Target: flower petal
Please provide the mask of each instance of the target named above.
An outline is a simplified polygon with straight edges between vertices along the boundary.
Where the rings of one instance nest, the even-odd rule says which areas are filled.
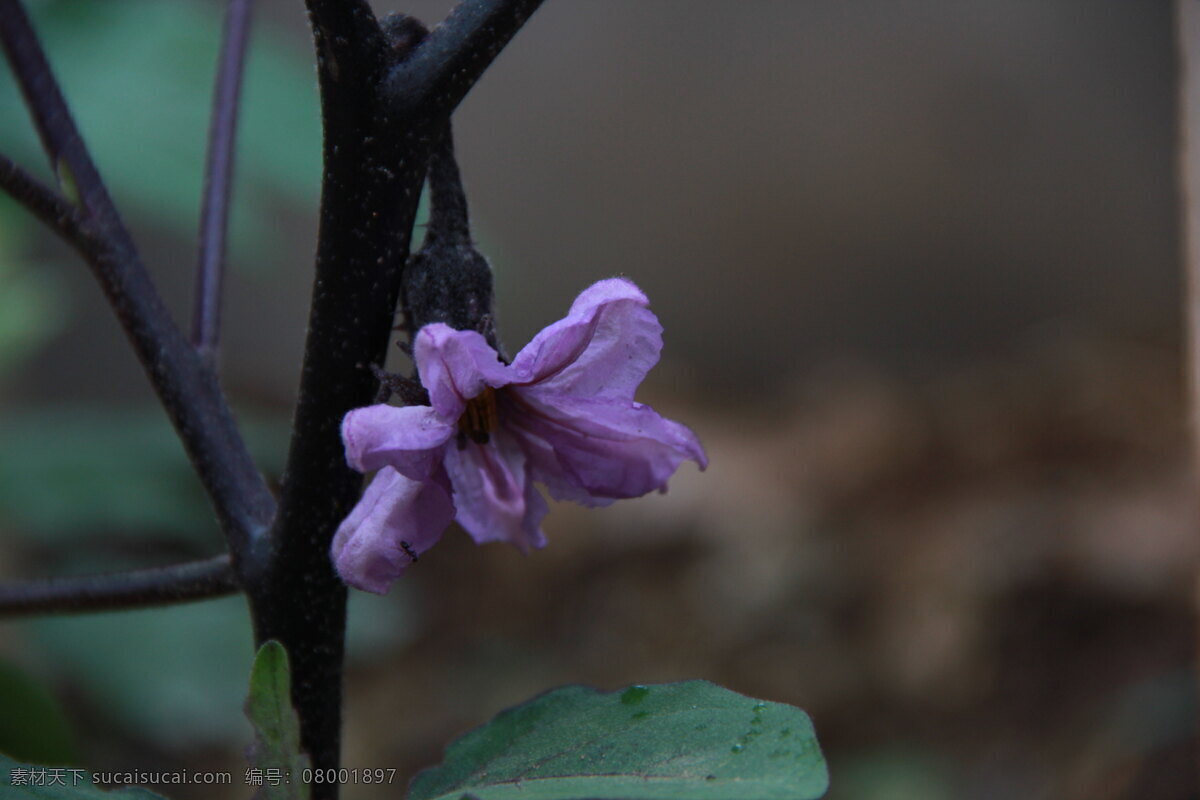
[[[525,394],[517,395],[514,403],[510,392],[510,429],[519,430],[525,451],[531,454],[530,469],[533,479],[545,484],[556,498],[582,501],[589,505],[603,505],[607,500],[640,496],[654,490],[664,490],[670,477],[685,459],[693,459],[703,470],[707,465],[707,457],[695,434],[685,426],[663,417],[647,405],[601,398],[556,397],[553,407]],[[553,452],[554,464],[545,456],[548,450]],[[586,494],[588,500],[580,500],[580,490]]]
[[[515,358],[512,365],[513,378],[528,389],[584,397],[616,398],[631,401],[638,386],[659,358],[662,346],[662,327],[648,307],[648,298],[631,282],[624,279],[609,279],[594,284],[579,295],[566,317],[541,331]]]
[[[381,404],[350,411],[342,421],[342,437],[345,445],[347,462],[353,469],[364,473],[391,466],[410,479],[419,481],[427,478],[439,462],[443,446],[456,433],[457,425],[448,421],[428,406],[397,407]]]
[[[489,444],[483,446],[470,441],[462,448],[447,447],[445,463],[453,488],[458,521],[477,543],[506,540],[523,551],[544,546],[546,541],[539,524],[549,509],[528,478],[525,456],[514,437],[502,429],[494,433]]]
[[[574,476],[566,473],[552,445],[547,441],[527,428],[519,426],[510,426],[515,432],[528,461],[527,471],[533,481],[539,482],[545,485],[554,499],[560,501],[569,501],[590,507],[606,506],[614,502],[614,498],[597,497],[581,486]]]
[[[413,554],[420,555],[435,544],[454,517],[454,508],[446,489],[436,481],[420,482],[409,480],[393,469],[384,467],[375,477],[352,512],[340,525],[334,536],[331,552],[338,573],[347,584],[378,594],[386,593],[392,581],[400,577],[414,558]]]
[[[422,327],[414,344],[414,357],[422,384],[429,392],[432,406],[447,420],[457,420],[464,408],[466,401],[476,396],[487,386],[500,387],[510,383],[510,368],[501,361],[497,353],[477,331],[457,331],[441,322]]]

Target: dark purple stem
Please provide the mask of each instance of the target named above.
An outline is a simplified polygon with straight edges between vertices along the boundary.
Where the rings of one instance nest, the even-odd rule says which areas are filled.
[[[221,296],[233,174],[237,122],[253,0],[228,0],[210,124],[199,237],[199,249],[192,339],[203,361],[210,367],[215,366],[220,320]]]
[[[446,60],[440,68],[401,76],[409,79],[393,87],[395,70],[424,51],[423,30],[412,20],[389,18],[386,33],[363,0],[307,0],[317,53],[324,137],[324,171],[314,287],[297,410],[274,534],[279,550],[267,578],[249,589],[258,640],[278,639],[292,658],[294,703],[302,721],[302,742],[317,768],[337,767],[339,762],[342,657],[345,622],[345,588],[331,566],[329,550],[334,531],[360,495],[362,477],[346,465],[338,425],[347,411],[371,403],[378,386],[370,367],[382,363],[391,336],[404,264],[408,256],[414,218],[430,150],[455,105],[537,4],[528,0],[466,0],[447,22],[435,58]],[[336,784],[314,785],[314,800],[337,797]]]
[[[271,538],[278,545],[267,572],[247,588],[258,643],[278,639],[289,653],[293,703],[301,721],[301,742],[315,769],[335,769],[339,766],[346,588],[331,566],[329,551],[333,531],[352,506],[362,480],[346,466],[337,430],[341,417],[350,408],[368,403],[375,387],[365,365],[379,359],[391,327],[391,312],[387,310],[385,261],[404,258],[392,241],[406,241],[402,216],[393,210],[394,197],[380,189],[385,177],[378,149],[398,146],[375,137],[378,112],[375,88],[388,59],[385,38],[367,3],[356,0],[309,0],[322,96],[324,139],[324,171],[316,273],[298,402],[279,508]],[[337,782],[312,785],[313,800],[337,798]]]
[[[92,269],[180,437],[191,460],[210,497],[230,547],[234,565],[243,580],[258,572],[271,547],[266,533],[274,514],[275,503],[264,481],[253,464],[213,372],[205,367],[166,309],[85,148],[22,4],[17,0],[0,0],[0,42],[24,95],[45,148],[68,198],[77,199],[78,216],[48,216],[46,191],[33,190],[31,181],[17,172],[9,177],[35,201],[25,203],[41,218],[68,238]]]
[[[322,106],[338,101],[337,93],[327,97],[326,81],[343,82],[347,87],[361,87],[378,79],[377,71],[384,68],[386,43],[378,21],[367,0],[306,0],[318,61],[317,66],[322,85]]]
[[[543,0],[463,0],[427,37],[410,57],[399,63],[391,70],[384,88],[394,113],[403,114],[417,112],[447,118],[503,48],[540,5]]]
[[[111,611],[180,603],[229,595],[239,591],[228,554],[209,559],[176,565],[115,573],[67,577],[0,585],[0,618],[21,616],[39,613],[66,613]]]

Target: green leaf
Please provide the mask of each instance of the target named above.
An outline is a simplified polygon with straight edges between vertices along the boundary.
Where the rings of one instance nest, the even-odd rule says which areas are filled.
[[[80,616],[51,616],[0,624],[0,639],[20,631],[28,641],[38,672],[84,696],[95,711],[128,735],[152,739],[159,747],[178,749],[215,746],[245,737],[247,730],[241,707],[246,697],[246,675],[251,671],[253,636],[244,597],[237,596],[178,606]],[[403,643],[417,631],[411,595],[393,592],[385,598],[358,592],[351,594],[347,644],[348,658],[370,659]],[[0,720],[7,720],[7,710],[0,704]]]
[[[78,757],[68,720],[57,700],[43,683],[8,661],[0,660],[0,724],[0,750],[23,760],[58,764],[73,763]]]
[[[300,779],[309,766],[309,758],[301,751],[299,719],[291,703],[290,674],[286,650],[279,642],[272,640],[261,645],[251,670],[250,691],[246,704],[246,713],[255,729],[256,739],[252,759],[253,767],[264,772],[264,783],[256,796],[268,800],[306,800],[310,797],[309,785]],[[273,771],[278,776],[278,781],[271,780]]]
[[[0,800],[165,800],[162,796],[140,787],[128,787],[111,791],[104,791],[93,784],[90,773],[84,770],[60,767],[37,766],[18,762],[0,754]]]
[[[828,786],[827,770],[807,714],[795,707],[752,699],[702,680],[631,688],[609,694],[578,686],[561,688],[497,715],[491,722],[461,737],[448,747],[442,765],[420,772],[411,783],[409,800],[458,800],[467,796],[484,800],[568,800],[586,798],[621,798],[625,800],[806,800],[823,796]]]

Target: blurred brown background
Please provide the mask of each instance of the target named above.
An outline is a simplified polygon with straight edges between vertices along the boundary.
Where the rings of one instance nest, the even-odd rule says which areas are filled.
[[[1179,377],[1180,293],[1174,175],[1175,52],[1168,2],[749,2],[548,0],[467,99],[454,121],[478,236],[497,270],[500,328],[511,351],[564,312],[577,291],[600,277],[627,274],[647,292],[666,329],[665,360],[644,386],[644,400],[698,430],[713,463],[704,475],[685,465],[669,492],[595,513],[559,506],[546,523],[551,547],[526,559],[499,547],[475,549],[456,530],[404,580],[405,632],[354,663],[348,678],[346,766],[415,768],[436,760],[444,740],[540,690],[563,683],[622,684],[699,677],[810,711],[832,770],[831,798],[1195,798],[1194,621],[1189,601],[1197,554]],[[311,274],[315,196],[275,189],[252,224],[275,233],[268,247],[232,253],[223,368],[227,389],[248,414],[285,420],[294,397]],[[83,268],[61,269],[70,315],[2,386],[12,409],[83,400],[104,407],[148,408],[150,392]],[[85,696],[81,752],[94,770],[144,762],[237,765],[238,747],[149,745],[128,729],[117,735]],[[145,221],[138,231],[168,297],[186,320],[193,246],[183,233]],[[298,0],[263,1],[255,29],[307,63],[307,28]],[[378,3],[434,22],[451,2]],[[57,244],[35,241],[36,258],[70,263]],[[23,561],[45,571],[45,553],[24,545]],[[348,787],[347,798],[384,796],[367,787]]]

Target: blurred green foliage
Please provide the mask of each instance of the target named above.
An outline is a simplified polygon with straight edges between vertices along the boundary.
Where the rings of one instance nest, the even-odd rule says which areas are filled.
[[[127,735],[171,750],[249,741],[250,731],[242,712],[253,655],[253,638],[244,598],[232,597],[176,607],[70,617],[50,617],[11,624],[32,650],[31,657],[38,665],[37,674],[52,685],[69,685],[86,697],[89,707]],[[353,593],[347,646],[351,660],[378,657],[382,649],[400,646],[414,631],[411,607],[404,592],[384,598]],[[5,716],[12,725],[21,726],[45,720],[40,705],[5,708]],[[0,738],[0,751],[7,748]]]
[[[218,550],[221,541],[213,515],[172,429],[158,409],[112,410],[83,407],[60,407],[10,412],[0,422],[0,525],[15,543],[49,550],[61,573],[148,565],[147,553],[190,552],[200,555]],[[185,606],[132,612],[38,619],[16,623],[48,679],[80,688],[99,710],[134,735],[149,736],[164,745],[179,747],[244,739],[249,732],[240,712],[252,655],[252,634],[244,600],[237,597]],[[347,645],[352,659],[400,645],[416,632],[408,593],[403,587],[386,598],[353,594]],[[243,419],[243,429],[259,464],[270,474],[280,471],[289,429],[283,420]]]
[[[30,5],[35,24],[92,155],[121,208],[190,238],[198,226],[200,193],[221,20],[216,5],[182,0],[124,0],[102,3],[44,0]],[[270,214],[270,204],[282,201],[315,208],[320,178],[320,131],[315,76],[309,59],[284,47],[264,24],[252,30],[239,130],[235,196],[231,226],[234,248],[245,248],[245,264],[268,260],[275,226],[263,224]],[[0,109],[11,110],[0,115],[0,148],[32,169],[46,163],[10,72],[0,70]]]
[[[82,616],[50,617],[10,624],[30,647],[38,675],[54,685],[69,685],[85,696],[91,709],[130,736],[170,749],[249,742],[251,732],[242,712],[253,655],[253,638],[245,602],[241,596],[182,606]],[[379,657],[381,650],[402,645],[415,631],[408,594],[401,592],[388,597],[352,593],[347,647],[352,660]],[[12,724],[21,724],[14,712]]]
[[[0,439],[6,444],[0,451],[0,518],[39,542],[86,537],[132,537],[139,540],[150,534],[204,547],[218,542],[214,516],[169,422],[159,408],[127,409],[100,408],[83,405],[60,405],[9,412],[0,419]],[[243,434],[258,464],[270,475],[281,472],[289,432],[284,420],[242,419]]]
[[[30,228],[22,224],[26,213],[5,195],[0,194],[0,378],[14,371],[65,325],[68,308],[68,300],[54,267],[28,257]]]
[[[837,779],[837,796],[859,800],[949,800],[957,796],[951,776],[955,773],[952,764],[943,763],[934,752],[900,746],[893,746],[862,752],[837,762],[833,766]]]

